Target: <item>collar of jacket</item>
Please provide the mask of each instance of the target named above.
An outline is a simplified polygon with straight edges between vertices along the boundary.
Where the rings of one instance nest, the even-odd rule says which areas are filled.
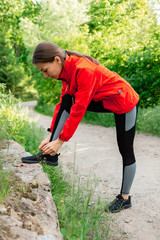
[[[65,82],[70,82],[71,79],[74,66],[74,62],[79,59],[76,59],[77,57],[73,55],[70,56],[66,55],[65,63],[61,73],[58,79],[58,80],[67,81]]]

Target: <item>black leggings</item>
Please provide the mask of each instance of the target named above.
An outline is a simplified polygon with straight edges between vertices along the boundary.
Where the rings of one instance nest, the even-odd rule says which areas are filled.
[[[116,132],[118,145],[121,156],[122,154],[123,165],[123,169],[122,184],[120,193],[125,194],[129,194],[130,189],[135,175],[136,168],[135,157],[133,147],[133,143],[135,134],[136,126],[136,121],[138,109],[138,103],[130,112],[123,114],[114,114],[116,126]],[[58,138],[59,133],[62,131],[64,123],[68,119],[70,112],[71,107],[74,102],[74,98],[68,94],[67,94],[62,97],[62,101],[61,106],[56,119],[52,133],[50,141],[53,141]],[[106,113],[111,111],[104,108],[102,102],[97,102],[91,101],[87,109],[87,111]]]
[[[131,126],[126,132],[125,128],[127,119],[126,114],[114,114],[116,126],[116,130],[118,146],[123,159],[123,162],[125,166],[133,164],[135,161],[135,159],[133,147],[133,142],[135,134],[136,126],[135,127],[137,114],[138,108],[138,104],[136,107],[135,116],[132,116],[136,119],[133,121],[133,125],[131,122]],[[111,111],[104,108],[102,102],[97,102],[91,101],[87,109],[87,111],[96,112],[107,113],[111,112]]]

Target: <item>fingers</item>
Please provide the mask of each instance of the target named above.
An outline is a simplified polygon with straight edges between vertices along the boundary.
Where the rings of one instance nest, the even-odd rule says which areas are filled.
[[[37,148],[42,151],[42,149],[44,145],[45,144],[39,144],[41,145]]]
[[[55,150],[51,144],[46,144],[46,145],[42,147],[43,154],[47,154],[54,155],[57,153],[56,148]]]
[[[42,146],[41,145],[37,148],[40,150],[42,150]]]
[[[48,154],[52,156],[54,156],[57,152],[52,149],[45,149],[47,150],[43,150],[43,154],[47,155]]]
[[[50,137],[49,137],[45,139],[44,139],[39,146],[38,149],[42,151],[42,149],[45,145],[49,143],[49,141]]]
[[[43,141],[42,141],[39,147],[37,148],[42,151],[42,149],[47,143]]]

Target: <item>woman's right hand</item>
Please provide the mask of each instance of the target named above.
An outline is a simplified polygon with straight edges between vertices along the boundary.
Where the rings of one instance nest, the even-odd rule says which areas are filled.
[[[51,135],[50,133],[50,136],[43,140],[39,146],[38,148],[41,152],[42,150],[42,149],[47,143],[48,145]]]

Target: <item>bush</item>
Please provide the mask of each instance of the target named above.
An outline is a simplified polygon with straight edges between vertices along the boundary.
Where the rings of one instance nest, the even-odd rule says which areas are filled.
[[[25,146],[26,151],[31,151],[32,149],[32,153],[37,153],[38,149],[37,147],[43,139],[45,132],[45,130],[36,126],[36,121],[32,120],[27,117],[27,110],[22,108],[21,102],[14,98],[12,94],[10,93],[6,93],[5,90],[5,85],[1,84],[0,85],[0,97],[1,95],[0,104],[0,123],[1,129],[4,129],[4,135],[7,135],[8,137],[13,139],[21,144]]]
[[[139,109],[137,121],[137,130],[144,133],[149,133],[156,136],[160,137],[160,126],[159,122],[160,118],[160,106],[157,106],[153,108],[143,109]]]

